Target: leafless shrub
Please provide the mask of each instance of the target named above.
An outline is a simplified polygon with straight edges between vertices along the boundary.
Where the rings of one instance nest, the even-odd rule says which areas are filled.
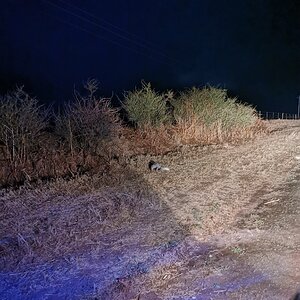
[[[0,97],[0,140],[4,154],[3,163],[1,167],[0,181],[8,182],[12,181],[16,182],[22,180],[31,179],[28,169],[32,168],[32,164],[35,159],[43,147],[43,137],[48,124],[49,110],[44,109],[41,105],[38,104],[38,100],[28,95],[23,89],[23,87],[18,87],[13,91],[8,93]]]
[[[23,89],[23,87],[17,87],[14,91],[0,97],[0,139],[2,143],[4,143],[6,149],[6,153],[10,162],[23,163],[26,161],[31,153],[39,149],[41,136],[47,125],[48,113],[38,104],[38,100],[29,96]]]
[[[65,107],[64,113],[58,116],[56,121],[57,131],[63,138],[66,143],[68,148],[71,153],[83,151],[94,155],[109,156],[116,150],[121,129],[121,122],[118,113],[118,109],[113,108],[111,105],[111,99],[107,98],[99,98],[95,95],[98,89],[98,82],[95,80],[88,80],[84,86],[87,92],[86,96],[82,95],[76,91],[74,93],[74,101],[69,103]]]

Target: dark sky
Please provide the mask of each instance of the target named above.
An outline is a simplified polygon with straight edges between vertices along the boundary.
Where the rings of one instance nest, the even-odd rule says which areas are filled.
[[[96,78],[100,81],[103,96],[109,96],[113,90],[115,94],[139,85],[141,79],[152,82],[154,87],[161,89],[181,89],[195,85],[201,86],[207,83],[227,88],[231,93],[263,110],[274,111],[297,112],[297,97],[300,93],[300,1],[292,0],[204,0],[162,0],[151,1],[131,0],[127,1],[113,0],[107,1],[89,0],[6,0],[1,2],[0,19],[0,91],[4,92],[18,84],[24,84],[27,91],[46,102],[60,102],[71,99],[74,86],[78,87],[88,78]]]

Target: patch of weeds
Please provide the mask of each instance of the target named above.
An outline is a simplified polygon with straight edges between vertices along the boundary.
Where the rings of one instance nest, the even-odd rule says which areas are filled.
[[[231,249],[230,249],[232,253],[239,255],[243,255],[245,252],[245,248],[243,248],[239,246],[233,246],[235,247],[231,247]]]
[[[249,218],[250,223],[257,228],[262,227],[264,225],[264,221],[261,219],[259,215],[255,214],[251,214]]]
[[[222,205],[218,202],[216,202],[212,204],[210,208],[210,211],[215,213],[219,211],[221,206]]]
[[[196,221],[201,222],[202,220],[202,216],[201,212],[198,208],[194,207],[192,209],[192,213],[193,217]]]

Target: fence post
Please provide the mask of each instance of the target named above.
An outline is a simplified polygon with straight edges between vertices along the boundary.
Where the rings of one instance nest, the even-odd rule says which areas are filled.
[[[261,111],[258,111],[258,115],[260,119],[262,118],[262,114]]]

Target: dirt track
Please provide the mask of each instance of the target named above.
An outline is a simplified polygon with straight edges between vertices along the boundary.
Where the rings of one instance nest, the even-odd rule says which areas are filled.
[[[167,291],[161,299],[177,299],[178,294],[184,293],[181,299],[288,299],[300,286],[300,189],[299,162],[296,158],[300,150],[300,132],[299,123],[274,123],[270,124],[274,133],[253,143],[229,149],[217,149],[202,158],[186,157],[184,162],[188,164],[181,173],[179,169],[175,170],[181,175],[175,190],[182,197],[176,197],[174,214],[189,225],[190,245],[184,253],[188,262],[178,268],[174,279],[164,285]],[[209,165],[211,169],[207,178],[202,166],[213,157]],[[220,203],[216,212],[206,208],[208,204],[215,208],[215,203]],[[198,213],[202,211],[202,216],[199,220],[194,214],[195,206]],[[183,208],[190,211],[184,214],[178,208],[181,202]],[[213,180],[206,192],[204,182]],[[187,193],[177,191],[188,186]],[[201,255],[193,254],[195,249],[199,250]],[[168,206],[174,207],[173,197]],[[195,175],[200,166],[200,176]],[[194,215],[193,222],[188,217]]]
[[[51,259],[37,259],[27,240],[22,241],[30,258],[34,257],[37,263],[24,258],[13,268],[3,268],[0,273],[0,290],[2,299],[149,299],[288,299],[300,286],[300,189],[299,162],[295,157],[300,154],[300,123],[296,121],[272,123],[273,133],[239,146],[227,145],[188,149],[179,154],[171,154],[157,159],[171,168],[169,173],[150,174],[146,168],[149,157],[142,157],[131,162],[130,167],[140,182],[141,191],[146,187],[152,194],[151,200],[130,223],[125,223],[116,230],[95,232],[90,240],[76,237],[79,246],[71,251],[53,252]],[[93,212],[97,209],[96,205],[100,198],[100,191],[96,194],[73,196],[64,210],[58,198],[53,197],[48,201],[56,221],[68,218],[61,211],[75,212],[75,206],[79,201],[93,202]],[[8,217],[2,215],[3,223],[1,236],[18,234],[9,224]],[[7,197],[5,209],[10,218],[16,218],[14,199]],[[46,210],[46,201],[41,201],[35,210]],[[51,230],[57,233],[62,228],[55,228],[55,221]],[[27,221],[34,223],[34,211]],[[82,228],[73,225],[74,231]],[[57,245],[56,234],[52,241]],[[141,196],[139,201],[147,201]]]

